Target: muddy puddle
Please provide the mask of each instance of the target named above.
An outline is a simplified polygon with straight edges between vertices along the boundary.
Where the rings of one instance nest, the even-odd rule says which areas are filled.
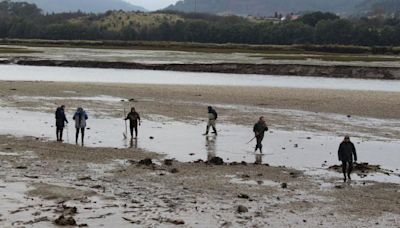
[[[58,81],[79,82],[124,83],[151,84],[184,85],[198,85],[243,86],[275,87],[302,88],[335,89],[354,90],[383,91],[400,92],[400,81],[371,80],[307,77],[280,76],[262,75],[254,75],[248,74],[244,75],[238,74],[206,73],[178,72],[166,71],[144,70],[99,69],[87,68],[52,67],[32,66],[4,65],[0,65],[0,80],[29,81]]]
[[[123,119],[104,117],[100,118],[92,116],[90,110],[88,110],[89,119],[87,128],[85,145],[91,147],[130,148],[138,148],[163,154],[170,158],[185,162],[195,161],[200,159],[205,161],[215,156],[219,156],[227,162],[267,163],[274,166],[285,166],[307,171],[311,174],[340,176],[340,174],[326,171],[329,166],[337,164],[337,148],[342,139],[338,136],[315,132],[272,130],[266,136],[264,143],[264,155],[254,153],[255,142],[247,143],[253,137],[252,126],[242,126],[230,124],[218,124],[218,136],[203,136],[206,124],[202,122],[191,124],[174,121],[158,116],[143,120],[138,139],[124,139],[123,135],[125,127]],[[9,134],[17,136],[31,136],[46,140],[55,140],[54,114],[20,110],[15,108],[1,107],[0,112],[0,134]],[[361,138],[351,138],[358,150],[359,161],[374,164],[379,164],[383,168],[391,170],[395,173],[400,173],[398,164],[400,160],[400,141],[388,141],[368,140]],[[67,113],[67,117],[71,122],[64,132],[64,139],[66,143],[75,144],[75,130],[71,120],[72,113]],[[400,178],[394,175],[390,176],[376,174],[367,176],[368,178],[392,182],[400,182]]]

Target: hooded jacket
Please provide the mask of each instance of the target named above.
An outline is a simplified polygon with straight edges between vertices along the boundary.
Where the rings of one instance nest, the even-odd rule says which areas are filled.
[[[353,158],[354,156],[354,161],[357,161],[357,156],[355,147],[353,143],[351,142],[342,142],[339,147],[338,153],[339,161],[346,162],[353,162]]]
[[[75,127],[78,128],[85,128],[86,126],[86,120],[88,119],[88,115],[86,113],[82,108],[78,108],[78,109],[74,115],[73,118],[75,121]]]
[[[208,116],[209,120],[216,120],[218,117],[218,115],[216,111],[214,110],[216,109],[210,108],[208,110]]]
[[[56,125],[56,127],[60,128],[64,128],[65,126],[65,122],[68,123],[68,122],[65,115],[64,109],[62,107],[58,107],[55,113]]]

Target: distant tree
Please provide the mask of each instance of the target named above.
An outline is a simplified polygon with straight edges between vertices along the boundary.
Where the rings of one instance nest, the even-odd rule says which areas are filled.
[[[327,13],[321,12],[312,12],[314,13],[309,13],[302,16],[299,20],[299,21],[303,22],[303,23],[314,27],[315,26],[321,21],[324,20],[336,20],[340,18],[336,15],[332,13],[326,12]]]

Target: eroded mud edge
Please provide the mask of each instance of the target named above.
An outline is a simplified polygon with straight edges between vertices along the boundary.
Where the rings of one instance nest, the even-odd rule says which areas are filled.
[[[230,63],[202,64],[146,64],[130,62],[107,62],[99,61],[67,60],[46,60],[19,58],[5,59],[0,60],[0,64],[11,64],[35,66],[47,66],[70,67],[97,68],[133,69],[150,70],[176,71],[189,72],[203,72],[220,73],[243,74],[283,75],[290,76],[308,76],[334,78],[347,78],[370,79],[400,80],[400,68],[390,67],[371,67],[349,66],[333,66],[311,65],[287,64],[252,64]]]

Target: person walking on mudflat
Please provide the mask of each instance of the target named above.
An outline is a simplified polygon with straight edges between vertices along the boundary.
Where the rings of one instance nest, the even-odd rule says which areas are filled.
[[[213,134],[217,135],[216,125],[216,121],[218,117],[218,115],[216,111],[210,106],[208,106],[208,121],[206,131],[204,135],[208,135],[209,131],[209,128],[212,127],[213,129]]]
[[[253,132],[255,133],[256,142],[257,142],[255,149],[255,153],[256,152],[258,148],[260,151],[260,153],[264,153],[262,151],[262,146],[263,148],[262,142],[264,138],[264,133],[269,130],[267,125],[265,121],[263,116],[262,115],[259,119],[259,121],[255,124],[253,128]]]
[[[353,157],[356,163],[357,159],[356,149],[354,145],[350,140],[350,137],[346,135],[342,143],[340,144],[338,152],[339,161],[343,162],[342,163],[342,170],[344,177],[344,182],[346,182],[348,177],[349,180],[351,180],[351,176],[350,175],[352,171],[353,167]]]
[[[84,144],[84,136],[86,125],[86,120],[88,119],[88,115],[87,114],[83,109],[84,108],[79,107],[73,117],[73,120],[75,120],[76,136],[76,144],[78,145],[79,132],[81,131],[81,139],[82,147]]]
[[[63,141],[63,130],[65,126],[65,123],[68,123],[68,121],[65,115],[65,107],[66,106],[62,105],[61,106],[57,108],[55,113],[56,125],[56,133],[58,143]]]
[[[141,125],[141,119],[139,113],[137,112],[136,111],[134,107],[132,107],[130,112],[125,119],[130,121],[130,130],[131,138],[133,138],[133,130],[135,130],[135,138],[139,137],[138,136],[138,124]]]

